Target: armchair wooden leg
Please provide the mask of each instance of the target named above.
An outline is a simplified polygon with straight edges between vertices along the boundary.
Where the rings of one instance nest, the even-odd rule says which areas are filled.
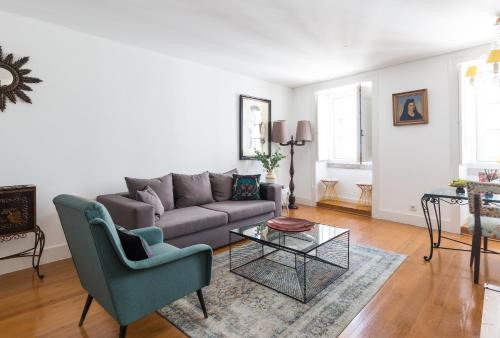
[[[197,293],[200,304],[205,318],[208,318],[208,316],[205,303],[203,294],[201,289],[197,290]]]
[[[125,326],[120,326],[119,337],[120,338],[125,338],[127,329],[127,328],[126,324]]]
[[[82,326],[85,319],[88,311],[93,300],[93,297],[89,294],[86,301],[79,323],[79,326]]]

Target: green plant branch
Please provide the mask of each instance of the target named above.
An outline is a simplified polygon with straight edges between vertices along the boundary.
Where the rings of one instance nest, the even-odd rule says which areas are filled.
[[[256,158],[263,166],[266,171],[271,171],[279,167],[279,162],[283,159],[287,157],[281,153],[279,147],[269,158],[265,153],[255,150]]]

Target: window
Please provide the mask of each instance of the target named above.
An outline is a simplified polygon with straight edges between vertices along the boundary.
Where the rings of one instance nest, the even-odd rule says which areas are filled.
[[[500,86],[493,81],[484,79],[471,84],[470,79],[465,77],[465,72],[472,62],[465,62],[460,65],[460,77],[461,125],[462,163],[477,163],[500,162]]]
[[[319,160],[326,160],[338,163],[362,163],[371,161],[371,113],[371,83],[360,83],[321,91],[317,93],[318,134],[318,146]]]

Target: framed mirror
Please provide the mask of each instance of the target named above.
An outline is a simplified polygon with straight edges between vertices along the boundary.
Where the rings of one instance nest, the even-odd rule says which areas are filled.
[[[18,98],[24,102],[31,103],[31,98],[24,92],[28,91],[32,91],[32,88],[27,84],[43,82],[42,80],[27,75],[32,71],[22,67],[29,61],[29,57],[25,57],[15,60],[12,53],[4,56],[2,48],[0,45],[0,111],[4,111],[6,109],[7,101],[8,100],[12,103],[16,104]]]
[[[271,150],[271,100],[247,96],[240,95],[239,109],[240,111],[240,138],[239,142],[240,154],[240,160],[250,160],[255,159],[255,151],[257,150],[270,156]]]

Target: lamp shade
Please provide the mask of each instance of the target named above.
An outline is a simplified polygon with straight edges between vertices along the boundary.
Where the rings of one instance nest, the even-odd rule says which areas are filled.
[[[285,126],[285,120],[278,120],[273,122],[272,133],[272,142],[279,143],[284,143],[288,142],[288,139]]]
[[[311,125],[310,121],[304,120],[302,120],[297,122],[296,137],[297,138],[295,138],[297,142],[306,141],[312,141],[312,138]]]
[[[494,49],[492,50],[491,50],[487,59],[487,63],[491,63],[500,62],[500,49]]]
[[[477,72],[477,66],[469,66],[465,74],[465,77],[472,77],[476,76]]]

